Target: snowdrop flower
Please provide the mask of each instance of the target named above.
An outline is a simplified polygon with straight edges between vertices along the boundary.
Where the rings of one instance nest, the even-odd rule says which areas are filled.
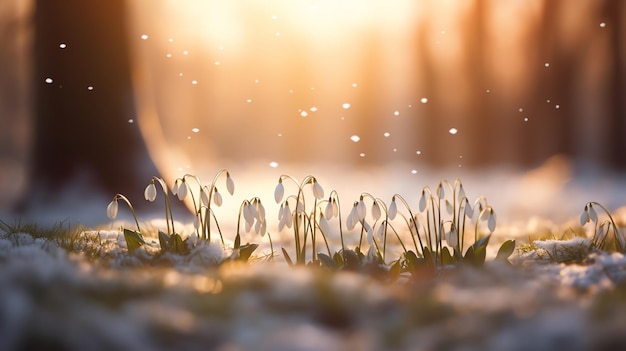
[[[115,219],[117,215],[119,206],[118,204],[118,200],[117,196],[115,197],[114,197],[112,201],[108,204],[107,209],[107,216],[111,219]]]
[[[330,232],[330,228],[327,220],[324,215],[320,215],[319,226],[323,234],[327,234]]]
[[[218,191],[217,188],[214,188],[214,194],[213,196],[214,204],[219,207],[220,206],[222,205],[223,201],[223,199],[221,195]]]
[[[439,199],[443,199],[445,197],[445,193],[444,189],[443,184],[441,181],[438,186],[436,191],[439,198]]]
[[[324,212],[324,217],[327,219],[325,220],[330,220],[333,216],[333,199],[331,198],[329,198],[326,206]]]
[[[276,203],[280,203],[282,200],[284,193],[284,186],[282,182],[282,178],[279,178],[279,181],[275,189],[274,195]]]
[[[230,175],[228,171],[226,173],[226,184],[227,190],[231,196],[234,194],[235,186],[234,182]]]
[[[261,219],[264,221],[266,216],[265,213],[265,209],[260,199],[256,198],[255,197],[254,203],[254,207],[257,214],[257,218]]]
[[[372,210],[372,216],[376,222],[377,221],[380,219],[380,218],[382,214],[381,212],[380,205],[377,203],[379,202],[375,200],[373,203]]]
[[[147,201],[153,202],[156,198],[157,192],[156,187],[154,183],[154,180],[151,180],[150,184],[145,188],[144,192],[144,196]]]
[[[379,225],[377,230],[376,233],[376,237],[383,240],[384,230],[386,226],[384,224],[380,224],[382,225]]]
[[[374,231],[372,227],[366,222],[364,220],[363,224],[364,228],[366,231],[366,237],[369,245],[373,246]]]
[[[390,220],[392,220],[396,217],[397,213],[397,205],[395,199],[395,195],[392,199],[391,203],[388,210],[388,216]]]
[[[244,205],[243,212],[245,222],[251,226],[254,221],[255,215],[253,206],[248,202]]]
[[[594,208],[593,207],[592,203],[587,203],[585,206],[583,213],[581,214],[580,221],[581,226],[583,226],[587,223],[591,221],[593,222],[597,222],[598,218],[597,214]]]
[[[321,200],[324,196],[324,191],[320,184],[319,184],[315,178],[313,178],[313,193],[315,197],[317,200]]]
[[[184,178],[177,178],[172,189],[172,193],[178,197],[182,202],[187,195],[188,189]]]
[[[465,197],[465,202],[464,211],[466,215],[470,218],[472,218],[474,214],[474,210],[472,206],[470,204],[468,199],[466,198]]]
[[[278,230],[280,231],[286,226],[287,228],[291,228],[293,221],[292,214],[287,201],[285,201],[281,206],[281,207],[279,211],[279,219]]]
[[[419,200],[419,208],[420,212],[424,212],[427,206],[426,191],[427,190],[423,189],[422,192],[421,196]]]
[[[359,222],[358,217],[357,208],[358,202],[355,202],[352,209],[346,219],[346,225],[348,230],[353,230],[356,225]]]
[[[357,214],[360,221],[364,220],[366,215],[366,206],[363,199],[363,196],[361,196],[360,199],[357,204],[356,209]]]
[[[482,218],[480,219],[487,220],[488,228],[491,234],[495,231],[496,223],[496,217],[492,207],[488,206],[483,213]]]
[[[210,191],[208,187],[206,186],[205,186],[201,188],[201,203],[206,206],[208,206],[210,202],[209,197],[209,193]]]
[[[466,194],[463,187],[462,183],[459,183],[459,188],[458,195],[459,199],[461,199],[466,198]]]
[[[457,247],[458,243],[458,233],[455,227],[454,223],[452,223],[450,230],[445,233],[446,242],[447,242],[450,247],[455,248]]]

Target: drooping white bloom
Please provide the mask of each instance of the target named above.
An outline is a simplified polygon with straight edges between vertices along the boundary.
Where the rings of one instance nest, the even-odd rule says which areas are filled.
[[[445,193],[444,189],[443,184],[441,181],[438,186],[436,191],[439,198],[439,199],[443,199],[445,197]]]
[[[179,178],[178,177],[175,181],[173,186],[172,187],[172,191],[173,195],[177,195],[178,194],[179,186],[181,179]]]
[[[374,232],[373,227],[368,224],[367,222],[363,221],[363,225],[365,230],[366,230],[366,239],[367,237],[368,244],[372,245],[373,244]]]
[[[466,194],[463,187],[462,183],[459,183],[459,188],[458,195],[459,199],[461,199],[466,198]]]
[[[385,226],[383,221],[383,224],[379,225],[377,230],[376,233],[376,237],[380,239],[383,239],[384,232]]]
[[[147,201],[153,202],[156,198],[157,192],[156,187],[154,183],[154,181],[151,181],[149,185],[145,188],[144,192],[144,196]]]
[[[324,196],[324,191],[320,184],[319,184],[315,178],[313,180],[313,193],[315,197],[317,200],[321,200]]]
[[[188,189],[187,190],[187,185],[184,179],[178,184],[177,195],[180,201],[184,200],[187,195]]]
[[[373,203],[372,210],[372,216],[376,222],[380,218],[382,214],[381,211],[380,206],[378,203],[378,201],[374,201]]]
[[[490,233],[492,233],[495,231],[496,225],[496,218],[493,208],[489,207],[489,210],[487,211],[489,214],[489,216],[487,222]]]
[[[206,186],[205,186],[201,188],[201,203],[206,206],[208,206],[210,202],[209,197],[209,193],[210,191],[208,187]]]
[[[219,207],[220,206],[221,206],[223,202],[223,197],[222,199],[221,193],[218,192],[217,188],[214,188],[214,194],[213,196],[214,204]]]
[[[324,235],[326,235],[330,232],[330,228],[328,222],[325,217],[326,216],[320,216],[319,223],[318,221],[320,229]]]
[[[330,220],[333,216],[333,205],[332,198],[329,198],[326,206],[324,212],[324,217],[327,219],[325,220]]]
[[[321,183],[318,183],[316,179],[313,179],[313,195],[314,195],[316,199],[320,200],[324,198],[324,190],[320,184]]]
[[[396,217],[397,213],[397,205],[395,199],[395,195],[392,199],[391,203],[388,210],[388,215],[389,219],[393,220]]]
[[[445,233],[445,238],[448,245],[453,248],[456,248],[458,244],[458,233],[456,229],[454,224],[453,223],[450,229],[450,230]]]
[[[597,222],[598,221],[598,217],[592,203],[587,203],[585,206],[583,213],[581,214],[580,221],[581,226],[582,226],[591,221],[593,222]]]
[[[425,189],[423,189],[419,201],[419,208],[420,212],[424,212],[427,206],[426,192]]]
[[[336,199],[333,198],[333,217],[337,217],[339,212],[339,207],[337,203]]]
[[[227,190],[231,196],[234,194],[235,186],[234,182],[229,173],[228,171],[226,174],[226,184]]]
[[[346,225],[348,230],[350,230],[354,229],[354,228],[358,222],[358,216],[356,208],[357,208],[357,203],[355,202],[352,209],[346,219]]]
[[[279,178],[279,181],[275,189],[274,195],[276,203],[280,203],[282,200],[284,193],[284,187],[282,183],[282,178]]]
[[[117,197],[118,196],[114,197],[112,201],[108,204],[107,209],[107,216],[111,219],[115,219],[117,215],[118,211],[118,204]]]
[[[257,219],[264,221],[265,221],[266,216],[265,213],[265,209],[260,199],[256,198],[254,202],[254,208],[256,212],[256,215]]]
[[[465,201],[464,210],[466,215],[470,218],[472,218],[474,214],[474,210],[470,203],[469,202],[469,201],[466,197]]]
[[[245,222],[251,226],[254,221],[254,216],[255,218],[254,211],[254,210],[252,206],[249,202],[246,202],[245,206],[244,204],[243,213]]]
[[[356,207],[357,214],[360,221],[364,220],[366,215],[366,206],[363,200],[363,199],[362,195]]]

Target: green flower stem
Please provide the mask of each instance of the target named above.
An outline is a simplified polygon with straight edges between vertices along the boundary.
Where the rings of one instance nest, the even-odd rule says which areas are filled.
[[[119,194],[116,194],[115,198],[120,199],[127,203],[127,204],[129,207],[135,221],[137,228],[137,232],[141,232],[138,220],[134,209],[129,199],[122,194],[118,193]]]

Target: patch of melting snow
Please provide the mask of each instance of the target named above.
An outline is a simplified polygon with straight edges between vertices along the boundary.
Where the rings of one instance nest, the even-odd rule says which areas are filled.
[[[538,256],[519,254],[510,266],[491,262],[482,269],[467,267],[445,269],[433,280],[414,282],[404,279],[394,284],[384,284],[362,274],[343,272],[333,274],[308,268],[290,268],[279,262],[215,265],[229,254],[216,243],[204,244],[197,242],[188,255],[163,255],[154,260],[159,247],[148,244],[129,255],[121,231],[83,232],[83,240],[76,240],[76,252],[68,253],[51,241],[33,237],[28,233],[0,234],[0,261],[4,267],[0,279],[0,319],[3,323],[0,336],[6,349],[26,349],[32,346],[49,345],[69,350],[102,349],[156,350],[177,348],[256,349],[262,350],[421,349],[461,348],[469,350],[552,350],[557,346],[575,350],[593,349],[600,341],[621,340],[621,332],[610,333],[600,325],[588,328],[594,304],[587,302],[602,292],[610,293],[626,281],[626,256],[616,253],[590,252],[588,239],[534,242],[536,248],[561,255],[572,250],[587,250],[589,256],[579,264],[548,263]],[[592,332],[604,331],[601,339]],[[96,252],[89,258],[87,252]]]

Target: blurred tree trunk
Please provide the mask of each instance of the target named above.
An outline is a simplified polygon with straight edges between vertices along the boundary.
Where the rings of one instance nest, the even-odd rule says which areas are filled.
[[[37,201],[52,202],[72,182],[82,181],[93,193],[100,191],[112,197],[117,192],[122,192],[136,198],[140,197],[144,186],[155,172],[135,124],[128,121],[134,118],[133,96],[131,86],[123,0],[98,1],[66,0],[53,1],[39,0],[36,4],[34,20],[35,26],[35,68],[34,83],[36,96],[35,123],[35,140],[32,170],[33,177],[32,195],[36,195]],[[45,83],[46,78],[52,78],[52,83]]]

